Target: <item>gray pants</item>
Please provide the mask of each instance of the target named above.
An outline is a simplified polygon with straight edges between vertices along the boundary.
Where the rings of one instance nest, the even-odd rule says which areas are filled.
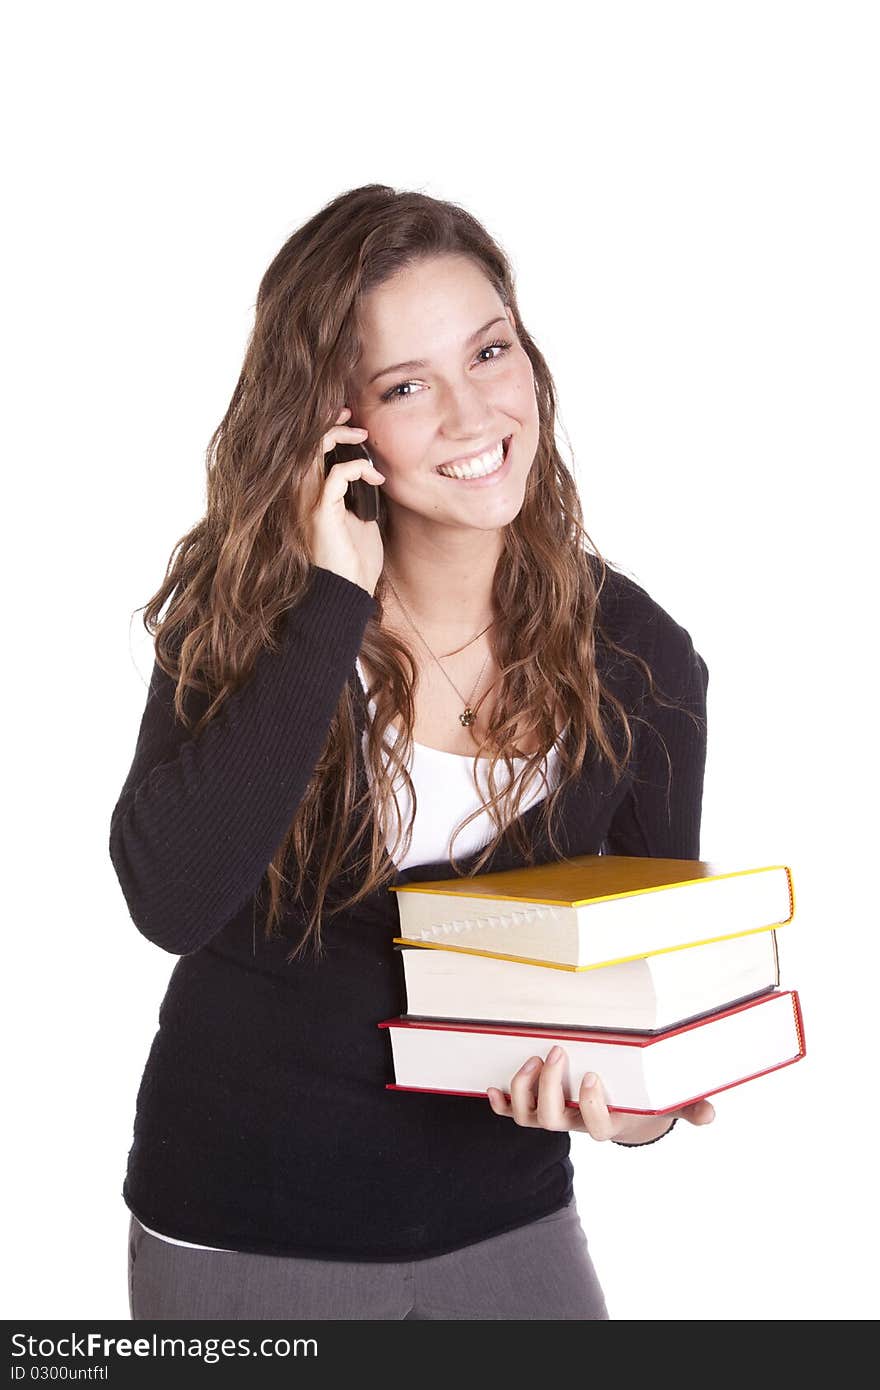
[[[134,1216],[130,1220],[128,1266],[130,1312],[132,1320],[491,1320],[603,1320],[609,1317],[574,1201],[536,1222],[440,1256],[405,1262],[352,1262],[193,1249],[168,1243],[146,1232]]]

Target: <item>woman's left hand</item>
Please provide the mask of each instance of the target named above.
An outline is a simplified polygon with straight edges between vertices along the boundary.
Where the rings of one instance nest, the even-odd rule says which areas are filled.
[[[554,1046],[545,1061],[534,1055],[511,1079],[509,1102],[498,1088],[488,1088],[487,1095],[494,1114],[511,1118],[519,1125],[557,1131],[586,1132],[595,1140],[609,1140],[637,1145],[658,1138],[670,1128],[673,1119],[679,1118],[696,1125],[709,1124],[715,1117],[714,1106],[705,1099],[659,1116],[648,1116],[609,1111],[600,1078],[594,1073],[586,1073],[580,1087],[577,1110],[568,1105],[562,1082],[567,1061],[564,1049]]]

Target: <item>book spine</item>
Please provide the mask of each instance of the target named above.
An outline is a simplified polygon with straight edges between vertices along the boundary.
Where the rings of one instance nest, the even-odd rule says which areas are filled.
[[[791,999],[794,1012],[794,1017],[800,1051],[798,1056],[802,1057],[806,1056],[806,1045],[800,999],[797,990],[791,990]]]
[[[795,892],[792,873],[789,866],[785,866],[785,869],[787,877],[789,898],[789,915],[785,922],[778,925],[784,925],[790,923],[794,918],[796,906]]]

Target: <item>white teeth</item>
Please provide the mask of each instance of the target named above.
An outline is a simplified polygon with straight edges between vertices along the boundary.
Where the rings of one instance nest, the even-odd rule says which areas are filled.
[[[441,475],[460,479],[473,478],[487,475],[499,469],[504,461],[503,440],[493,450],[477,457],[465,465],[446,465],[440,466],[436,469]]]

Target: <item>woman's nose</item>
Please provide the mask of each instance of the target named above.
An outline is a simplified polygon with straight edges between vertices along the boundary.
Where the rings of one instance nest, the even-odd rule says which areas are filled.
[[[445,388],[441,402],[440,414],[444,430],[448,437],[466,443],[471,440],[476,443],[485,442],[494,414],[481,387],[474,382],[466,381]]]

